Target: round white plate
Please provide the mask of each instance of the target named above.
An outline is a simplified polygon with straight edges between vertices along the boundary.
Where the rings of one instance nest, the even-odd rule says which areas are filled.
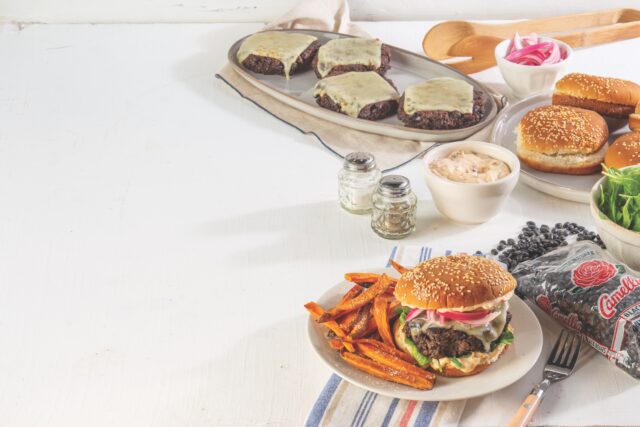
[[[536,170],[522,163],[521,168],[521,178],[524,183],[544,193],[563,199],[588,204],[590,199],[590,192],[593,186],[601,176],[600,172],[589,175],[572,175],[548,173]],[[504,109],[497,117],[491,137],[491,142],[503,146],[516,154],[516,130],[521,118],[530,110],[545,105],[551,105],[551,94],[543,94],[527,98]],[[616,135],[611,137],[610,142],[620,133],[616,131]]]
[[[434,388],[428,391],[419,390],[373,377],[353,367],[342,360],[337,352],[329,347],[326,336],[327,329],[309,318],[307,331],[309,340],[316,353],[335,373],[348,381],[365,389],[384,395],[396,398],[425,401],[445,401],[471,398],[488,394],[508,386],[524,376],[536,363],[542,348],[542,333],[540,325],[536,317],[529,307],[515,295],[510,301],[510,309],[515,338],[514,342],[498,361],[478,375],[460,378],[449,378],[438,376]],[[327,291],[317,302],[325,308],[334,307],[353,284],[348,282],[342,282]],[[390,269],[373,269],[364,271],[385,272],[392,276],[399,275]]]

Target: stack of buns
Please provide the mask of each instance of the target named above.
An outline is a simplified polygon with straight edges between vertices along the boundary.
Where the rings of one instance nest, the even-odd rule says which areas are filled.
[[[552,99],[553,105],[536,108],[525,114],[518,127],[517,154],[521,161],[532,168],[546,172],[582,175],[598,172],[603,161],[610,167],[622,167],[640,163],[640,132],[624,135],[617,140],[608,151],[609,130],[605,118],[629,120],[630,129],[640,131],[640,85],[626,80],[594,76],[580,73],[571,73],[559,80],[556,84]]]

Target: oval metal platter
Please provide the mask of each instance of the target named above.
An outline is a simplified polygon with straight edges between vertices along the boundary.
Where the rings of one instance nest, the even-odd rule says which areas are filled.
[[[293,75],[288,81],[284,76],[259,74],[248,70],[241,66],[237,59],[238,50],[245,37],[233,43],[228,53],[228,59],[236,72],[257,88],[287,104],[313,116],[347,127],[371,133],[404,139],[432,142],[444,142],[462,140],[474,134],[489,124],[498,113],[498,105],[492,91],[480,83],[452,68],[417,54],[389,45],[391,52],[391,68],[384,76],[393,81],[401,94],[407,86],[437,77],[449,77],[462,79],[484,93],[485,115],[480,123],[469,127],[452,130],[427,130],[408,128],[395,116],[378,121],[371,121],[352,117],[325,109],[317,105],[313,96],[313,89],[318,80],[314,72],[310,70]],[[282,30],[309,34],[316,36],[322,44],[332,39],[353,36],[337,33],[312,30]]]

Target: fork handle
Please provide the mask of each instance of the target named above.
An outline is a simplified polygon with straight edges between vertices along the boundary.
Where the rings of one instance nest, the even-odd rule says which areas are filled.
[[[543,395],[550,383],[549,381],[545,379],[540,384],[536,385],[529,395],[525,399],[514,416],[509,423],[507,427],[526,427],[530,422],[542,401]]]

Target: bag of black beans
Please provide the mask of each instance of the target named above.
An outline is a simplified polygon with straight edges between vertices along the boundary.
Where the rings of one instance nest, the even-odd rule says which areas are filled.
[[[536,304],[545,312],[568,328],[580,333],[585,341],[619,367],[634,377],[640,378],[640,274],[617,261],[596,244],[588,241],[579,241],[555,250],[537,258],[519,264],[512,272],[518,283],[516,292],[520,297]]]

